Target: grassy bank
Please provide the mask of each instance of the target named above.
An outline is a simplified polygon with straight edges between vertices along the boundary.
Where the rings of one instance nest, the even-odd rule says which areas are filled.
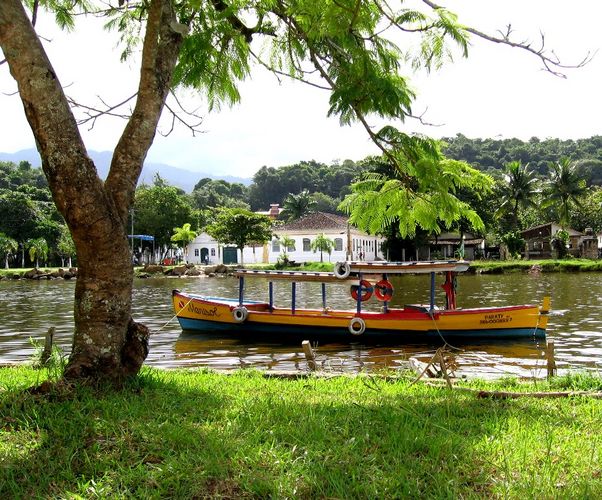
[[[472,261],[470,269],[471,272],[498,274],[517,272],[530,272],[536,266],[537,270],[545,273],[550,272],[597,272],[602,271],[602,260],[580,259],[557,259],[555,260],[521,260],[499,261],[490,261],[480,260]]]
[[[602,497],[602,401],[585,398],[496,400],[476,399],[475,395],[400,381],[361,378],[307,379],[293,380],[267,379],[252,371],[226,376],[200,371],[163,371],[146,369],[134,384],[119,393],[82,388],[75,391],[59,390],[47,396],[34,396],[22,390],[44,379],[43,373],[25,367],[0,369],[0,495],[4,498],[47,497],[224,498],[272,497],[317,498],[482,497]],[[555,380],[554,387],[602,388],[600,379],[572,377]],[[514,381],[479,385],[483,388],[516,386]]]

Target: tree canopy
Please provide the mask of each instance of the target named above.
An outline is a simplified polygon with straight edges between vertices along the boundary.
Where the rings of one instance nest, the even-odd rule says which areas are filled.
[[[270,240],[272,236],[271,221],[268,217],[263,215],[254,213],[243,209],[234,209],[224,208],[219,211],[216,217],[215,221],[206,228],[207,233],[220,242],[224,244],[234,244],[241,252],[241,264],[245,264],[242,260],[242,252],[244,247],[248,244],[262,244]]]

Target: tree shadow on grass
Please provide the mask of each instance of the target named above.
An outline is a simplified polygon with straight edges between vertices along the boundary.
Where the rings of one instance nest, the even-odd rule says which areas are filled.
[[[548,430],[574,425],[576,417],[548,402],[479,400],[469,395],[396,383],[344,378],[333,380],[267,380],[256,374],[224,376],[199,372],[162,372],[145,370],[137,385],[120,392],[96,392],[83,388],[72,398],[37,397],[17,392],[3,394],[0,404],[2,424],[0,494],[4,497],[42,496],[63,497],[68,495],[198,498],[284,497],[393,498],[409,496],[453,497],[505,494],[499,483],[523,482],[525,488],[531,487],[528,477],[538,465],[530,460],[548,446],[536,439]],[[551,474],[565,466],[561,461],[548,469]],[[593,486],[601,492],[599,479]]]

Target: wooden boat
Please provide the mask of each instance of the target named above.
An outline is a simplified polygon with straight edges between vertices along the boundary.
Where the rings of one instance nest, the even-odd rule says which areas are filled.
[[[545,297],[542,305],[521,305],[497,307],[456,308],[456,274],[468,270],[469,261],[449,261],[389,262],[341,262],[336,264],[333,273],[239,270],[235,273],[239,280],[239,298],[208,297],[174,290],[172,295],[174,309],[182,329],[196,331],[225,330],[242,334],[260,332],[280,335],[293,334],[310,334],[311,338],[334,335],[354,339],[379,336],[401,341],[407,337],[440,337],[444,339],[461,337],[478,338],[504,338],[545,337],[551,298]],[[408,304],[398,309],[389,306],[394,290],[388,279],[391,275],[423,273],[430,275],[430,304]],[[326,303],[326,284],[344,280],[351,283],[351,294],[354,298],[355,308],[347,310],[331,310]],[[322,309],[296,309],[296,284],[303,281],[321,282]],[[269,302],[248,301],[244,296],[245,279],[260,278],[268,281]],[[291,282],[291,304],[287,308],[274,305],[273,281],[284,280]],[[435,305],[436,273],[444,274],[445,307]],[[379,311],[364,311],[361,305],[373,295],[383,304]]]

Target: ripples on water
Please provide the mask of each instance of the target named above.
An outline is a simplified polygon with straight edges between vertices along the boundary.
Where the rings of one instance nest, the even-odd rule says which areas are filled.
[[[222,369],[253,367],[266,370],[307,370],[300,343],[276,342],[272,339],[257,339],[253,341],[216,334],[183,333],[173,315],[171,304],[171,289],[217,296],[237,296],[238,281],[233,278],[162,279],[137,280],[134,295],[134,318],[147,324],[152,332],[150,353],[146,364],[160,367],[201,366]],[[571,369],[599,369],[602,365],[602,275],[593,273],[567,274],[558,273],[533,276],[527,274],[463,276],[459,279],[459,307],[468,307],[540,303],[546,294],[551,295],[554,312],[548,324],[548,338],[555,341],[557,365],[560,371]],[[0,281],[0,363],[24,362],[34,351],[30,338],[41,343],[48,326],[56,326],[56,342],[67,351],[70,347],[73,327],[72,310],[74,281]],[[459,345],[455,359],[458,366],[457,374],[492,378],[509,375],[545,377],[544,341],[525,341],[473,342]],[[411,355],[427,363],[440,343],[381,345],[365,345],[350,340],[349,344],[329,343],[317,346],[318,363],[326,370],[353,372],[405,367]],[[398,306],[411,302],[428,302],[428,276],[405,276],[393,280],[396,290],[392,305]],[[298,307],[321,307],[320,285],[315,283],[298,283]],[[352,308],[347,284],[327,285],[329,307]],[[247,280],[246,297],[259,300],[268,300],[267,283],[262,280]],[[282,305],[290,305],[290,283],[275,282],[275,303]],[[381,305],[373,299],[366,304],[368,309],[376,309]],[[437,301],[443,301],[443,291]]]

